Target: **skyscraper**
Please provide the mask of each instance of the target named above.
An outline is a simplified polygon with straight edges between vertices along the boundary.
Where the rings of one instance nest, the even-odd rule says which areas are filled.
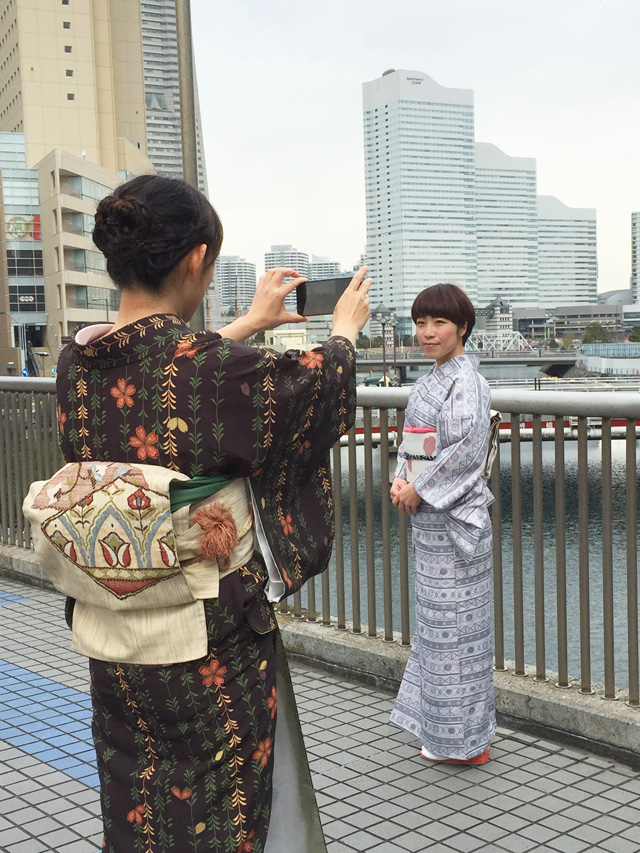
[[[494,145],[475,142],[473,91],[443,87],[422,72],[391,70],[363,86],[367,236],[366,252],[372,279],[372,305],[381,302],[396,311],[399,335],[411,334],[410,307],[419,290],[439,282],[453,282],[464,289],[477,306],[485,305],[498,297],[520,307],[545,307],[549,299],[556,300],[559,281],[574,302],[595,299],[596,284],[595,210],[574,210],[563,205],[537,204],[535,159],[509,156]],[[554,278],[554,269],[562,271]]]
[[[631,292],[635,303],[640,303],[640,212],[633,212],[631,215],[631,237],[632,241],[631,262]]]
[[[444,88],[422,72],[389,70],[382,77],[363,85],[367,245],[366,252],[372,284],[371,304],[382,302],[397,310],[399,334],[411,334],[410,308],[416,294],[425,287],[440,281],[454,281],[474,299],[477,294],[477,253],[475,211],[475,170],[473,94],[471,90]]]
[[[538,196],[538,259],[539,303],[541,307],[552,308],[562,305],[596,304],[597,299],[596,214],[595,209],[570,208],[553,196]]]
[[[314,279],[331,278],[340,275],[341,271],[341,267],[339,262],[333,261],[328,257],[323,257],[312,255],[309,263],[308,272],[309,279]]]
[[[476,143],[476,195],[475,199],[477,244],[477,301],[479,305],[489,304],[496,296],[506,300],[511,306],[526,307],[538,305],[538,264],[537,239],[536,164],[533,158],[510,157],[493,144]]]
[[[56,362],[61,344],[80,325],[105,319],[117,307],[118,294],[106,273],[104,256],[95,250],[91,238],[96,203],[126,177],[154,170],[146,155],[145,97],[139,4],[123,0],[7,0],[0,16],[0,63],[6,83],[0,90],[0,129],[4,136],[14,136],[12,157],[19,148],[26,170],[37,170],[42,266],[33,265],[34,279],[43,274],[47,322],[45,348],[50,354],[46,369]],[[26,283],[20,281],[15,292],[26,297],[33,295],[35,302],[21,301],[11,315],[20,328],[34,326],[32,306],[40,307],[39,284],[30,283],[31,293],[25,291]],[[36,259],[36,248],[10,248],[6,251],[17,251],[15,272],[25,271],[23,252],[30,251]]]
[[[175,0],[141,0],[140,5],[144,67],[144,75],[148,156],[158,173],[170,177],[183,177],[181,116],[177,42]],[[198,187],[207,194],[207,180],[199,105],[196,85],[196,121],[198,168]]]
[[[238,256],[219,256],[215,264],[213,286],[217,288],[221,309],[224,314],[235,314],[236,310],[243,312],[250,305],[256,290],[256,265]]]

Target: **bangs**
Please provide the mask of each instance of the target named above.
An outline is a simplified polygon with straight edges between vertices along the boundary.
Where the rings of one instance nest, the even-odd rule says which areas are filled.
[[[422,291],[415,299],[411,311],[411,316],[414,323],[420,318],[428,317],[438,317],[451,320],[459,329],[468,324],[462,341],[466,342],[475,324],[475,311],[471,302],[465,293],[458,287],[452,284],[437,284]]]

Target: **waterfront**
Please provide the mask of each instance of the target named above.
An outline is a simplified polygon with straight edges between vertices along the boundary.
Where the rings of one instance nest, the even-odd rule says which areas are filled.
[[[615,657],[615,681],[620,688],[628,685],[626,572],[625,477],[625,442],[615,440],[612,444],[613,558]],[[602,541],[601,442],[592,439],[588,444],[589,559],[592,678],[598,682],[603,680]],[[578,581],[578,488],[576,443],[566,442],[565,449],[566,533],[568,649],[569,673],[574,677],[580,674],[580,657]],[[547,668],[557,670],[557,641],[554,447],[551,442],[542,445],[545,611]],[[535,664],[533,567],[534,563],[533,497],[533,445],[522,443],[521,448],[521,469],[525,659],[528,664]],[[511,465],[507,445],[502,445],[501,462],[502,545],[505,616],[505,656],[514,659],[514,632],[511,604],[513,597]],[[366,616],[366,513],[364,497],[364,447],[356,449],[357,464],[359,569],[361,591],[361,615]],[[341,450],[342,472],[342,504],[346,589],[351,590],[351,570],[350,507],[347,448]],[[399,581],[399,529],[397,512],[391,507],[390,517],[394,631],[400,624]],[[381,530],[382,500],[388,501],[388,488],[381,483],[379,454],[373,453],[374,497],[373,516],[374,530]],[[377,625],[383,624],[383,593],[381,544],[377,535],[375,555]],[[331,612],[336,613],[335,553],[331,565]],[[409,581],[411,599],[413,595],[414,565],[412,552],[409,546]],[[351,598],[346,594],[346,618],[352,620]],[[413,630],[413,605],[410,606],[411,626]],[[391,457],[391,474],[396,459]]]

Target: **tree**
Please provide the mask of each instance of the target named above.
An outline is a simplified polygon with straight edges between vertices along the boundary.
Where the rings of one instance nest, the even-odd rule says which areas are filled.
[[[600,342],[609,342],[610,338],[609,334],[600,323],[595,322],[591,322],[586,328],[581,342],[584,344]]]
[[[629,342],[640,342],[640,325],[633,326],[633,328],[629,336]]]
[[[563,350],[570,350],[574,349],[575,333],[567,332],[561,339],[561,346]]]

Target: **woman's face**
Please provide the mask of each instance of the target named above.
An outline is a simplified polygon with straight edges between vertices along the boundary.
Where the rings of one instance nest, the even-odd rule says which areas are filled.
[[[426,356],[434,358],[438,367],[451,358],[464,353],[463,336],[466,330],[466,324],[461,329],[453,322],[446,318],[426,316],[416,319],[416,333],[419,344]]]

